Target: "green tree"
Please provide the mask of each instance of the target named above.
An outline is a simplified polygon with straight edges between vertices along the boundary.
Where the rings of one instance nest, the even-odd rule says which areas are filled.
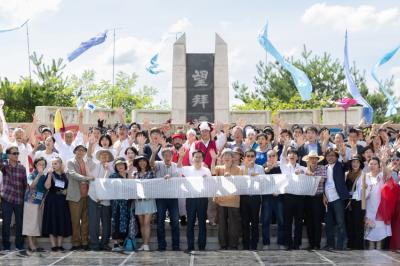
[[[0,78],[0,98],[5,100],[4,110],[7,121],[12,122],[28,122],[32,120],[32,115],[35,111],[35,106],[52,105],[67,106],[71,106],[73,102],[73,96],[72,91],[66,85],[65,79],[62,70],[65,66],[62,61],[62,59],[52,60],[52,64],[48,65],[43,62],[43,56],[38,57],[35,52],[31,57],[32,62],[35,68],[34,73],[36,78],[31,80],[27,77],[23,77],[17,82],[13,82],[5,78]]]
[[[235,109],[246,110],[271,110],[273,113],[279,110],[290,109],[316,108],[331,107],[335,105],[331,102],[344,97],[352,97],[348,93],[343,67],[339,59],[332,59],[331,55],[325,52],[322,56],[314,55],[304,47],[301,58],[296,60],[292,57],[289,61],[307,74],[313,86],[312,98],[308,101],[302,101],[289,72],[284,69],[281,65],[274,61],[267,64],[261,61],[257,65],[257,72],[254,78],[254,88],[250,89],[247,85],[235,81],[232,85],[235,92],[235,98],[239,99],[245,104],[233,106]],[[381,92],[370,93],[366,84],[365,71],[361,73],[354,63],[351,71],[353,78],[361,93],[374,109],[374,122],[378,123],[388,119],[384,117],[387,108],[387,102],[385,97]],[[385,86],[393,93],[390,89],[393,87],[393,78],[385,82]],[[400,121],[400,115],[389,118],[394,121]]]
[[[113,86],[111,82],[107,80],[103,80],[99,82],[96,82],[96,73],[92,70],[86,70],[79,76],[73,75],[70,80],[69,84],[77,96],[81,92],[83,100],[92,102],[97,106],[110,108],[122,107],[126,112],[128,118],[133,110],[136,109],[153,109],[154,96],[158,93],[157,89],[153,87],[145,86],[142,88],[136,88],[137,75],[134,73],[130,74],[122,72],[116,73],[115,85]]]

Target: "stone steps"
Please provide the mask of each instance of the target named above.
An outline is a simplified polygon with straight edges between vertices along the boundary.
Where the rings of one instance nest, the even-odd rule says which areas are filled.
[[[206,250],[218,250],[220,247],[218,241],[218,226],[212,226],[207,224],[207,241]],[[273,249],[278,249],[277,240],[277,224],[272,224],[270,228],[270,239],[271,243],[270,248]],[[150,243],[150,247],[153,251],[157,249],[157,234],[156,225],[153,224],[152,227]],[[186,235],[186,226],[180,226],[180,241],[181,249],[183,250],[187,248]],[[36,239],[39,245],[39,246],[44,248],[48,250],[51,246],[49,238],[40,237]],[[167,245],[167,249],[171,249],[171,229],[168,223],[166,223],[165,230]],[[307,227],[303,226],[302,243],[303,243],[302,247],[306,248],[308,244],[306,228]],[[64,239],[63,247],[67,249],[71,248],[71,237],[69,237]],[[258,249],[262,249],[262,229],[260,224],[259,226],[259,233],[260,231],[259,244]],[[323,246],[325,242],[325,235],[324,228],[323,226],[322,241],[321,245]],[[195,225],[195,240],[197,240],[198,231],[198,227]],[[136,239],[138,245],[139,247],[142,243],[141,237]],[[110,240],[110,246],[112,246],[112,240]],[[241,245],[238,247],[241,248]]]

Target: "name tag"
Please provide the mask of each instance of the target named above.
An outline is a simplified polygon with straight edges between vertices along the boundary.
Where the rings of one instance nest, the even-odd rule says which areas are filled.
[[[35,198],[38,200],[42,200],[44,195],[44,193],[40,192],[36,192]]]
[[[61,180],[57,180],[56,178],[55,183],[55,187],[64,189],[65,183],[65,182]]]

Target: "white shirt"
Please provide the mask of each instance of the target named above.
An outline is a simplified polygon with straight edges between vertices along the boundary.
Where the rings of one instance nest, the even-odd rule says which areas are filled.
[[[242,171],[243,170],[245,175],[250,175],[254,174],[261,175],[265,174],[264,167],[260,165],[256,164],[255,163],[253,167],[246,167],[245,165],[241,165],[240,167]],[[245,172],[246,170],[247,169],[247,172]]]
[[[78,145],[83,144],[83,135],[82,133],[78,131],[76,136],[73,142],[69,145],[62,139],[60,132],[56,132],[54,135],[55,141],[56,139],[55,148],[58,150],[59,154],[63,161],[65,166],[70,159],[74,158],[74,154],[73,152],[74,148]]]
[[[18,159],[20,162],[26,169],[27,176],[28,176],[30,172],[29,169],[29,161],[28,156],[32,154],[32,147],[28,142],[28,144],[13,142],[14,143],[10,143],[9,146],[17,146],[19,154]]]
[[[128,138],[127,138],[122,141],[122,142],[119,140],[114,143],[113,147],[116,152],[115,152],[116,157],[122,157],[126,158],[125,154],[125,150],[129,147],[130,147],[129,143]]]
[[[206,167],[202,166],[201,168],[197,169],[193,166],[184,166],[183,168],[182,166],[181,173],[182,173],[184,177],[197,177],[212,176],[210,171],[211,170]]]
[[[87,164],[89,172],[91,176],[95,177],[95,179],[109,178],[109,177],[114,171],[112,167],[112,162],[107,164],[109,165],[106,167],[99,163],[95,163],[92,158],[88,156],[87,159]],[[97,196],[92,184],[90,184],[88,194],[91,199],[95,201],[97,201]],[[99,202],[101,203],[100,204],[104,206],[110,206],[110,201],[108,200],[103,200]],[[92,183],[92,181],[89,182]]]
[[[325,194],[329,202],[332,202],[339,199],[340,198],[336,190],[334,181],[333,176],[333,168],[335,164],[329,164],[327,168],[327,178],[325,184]]]

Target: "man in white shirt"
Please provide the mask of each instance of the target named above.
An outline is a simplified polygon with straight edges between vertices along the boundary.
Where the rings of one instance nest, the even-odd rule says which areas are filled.
[[[110,248],[108,245],[110,237],[111,219],[111,208],[109,200],[98,201],[94,188],[90,184],[89,189],[88,209],[89,225],[90,249],[95,251],[104,250],[109,252]],[[96,158],[99,163],[95,163],[92,159],[91,151],[87,155],[87,165],[90,175],[97,179],[108,178],[113,173],[112,162],[114,159],[112,152],[108,149],[101,149],[96,152]],[[100,223],[101,221],[102,231],[101,243],[99,242]],[[92,140],[89,144],[89,150],[94,148],[94,144]]]
[[[187,224],[187,243],[188,245],[187,252],[190,252],[194,250],[194,228],[196,219],[196,215],[198,219],[199,232],[198,237],[198,246],[199,250],[205,250],[206,242],[206,218],[207,214],[208,198],[186,198]],[[178,167],[182,169],[182,175],[185,177],[204,177],[211,176],[211,172],[208,168],[203,166],[204,155],[202,152],[197,150],[192,153],[192,165],[182,167],[182,162],[185,152],[182,148],[179,153]],[[213,157],[214,162],[215,164],[215,160]]]
[[[288,194],[284,194],[283,197],[284,221],[285,235],[285,243],[288,250],[295,249],[299,249],[301,244],[302,234],[302,222],[304,206],[304,196],[300,195]],[[281,159],[280,165],[282,173],[287,175],[289,179],[292,175],[296,175],[306,171],[305,167],[301,166],[297,163],[298,159],[298,152],[295,148],[290,148],[290,141],[288,138],[285,142],[282,154],[281,155]],[[293,220],[295,224],[294,234],[293,238],[292,228]]]
[[[180,240],[179,227],[179,214],[178,199],[174,198],[166,198],[162,199],[156,199],[157,211],[157,229],[158,251],[165,251],[167,244],[165,238],[165,221],[167,209],[169,214],[170,220],[172,243],[172,248],[175,252],[180,250],[179,244]],[[171,148],[161,148],[161,154],[164,161],[155,161],[156,154],[158,146],[152,146],[152,153],[150,159],[150,164],[155,171],[156,178],[163,178],[168,179],[174,177],[179,177],[179,174],[176,163],[172,162],[172,158],[173,156]]]

